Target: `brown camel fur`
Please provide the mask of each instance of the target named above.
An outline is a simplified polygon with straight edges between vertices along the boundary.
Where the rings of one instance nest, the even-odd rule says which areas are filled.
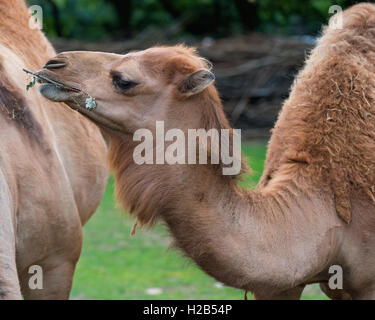
[[[65,299],[69,297],[75,266],[80,254],[82,237],[82,226],[96,210],[104,191],[107,178],[107,171],[105,161],[107,149],[99,129],[78,113],[63,105],[59,108],[39,95],[35,90],[26,91],[26,84],[30,81],[21,68],[36,69],[56,53],[41,32],[28,27],[30,13],[22,0],[0,0],[0,299],[21,299],[21,293],[25,299]],[[41,266],[43,274],[43,289],[33,289],[29,287],[29,268],[34,265]]]
[[[115,173],[118,200],[145,225],[163,219],[173,234],[177,246],[206,272],[225,284],[253,292],[257,298],[298,298],[307,283],[320,283],[324,291],[333,298],[375,298],[375,258],[370,251],[375,244],[375,206],[374,199],[375,159],[375,7],[369,4],[361,4],[348,9],[343,16],[344,29],[336,30],[329,25],[296,80],[289,98],[285,103],[275,126],[269,146],[264,174],[255,191],[238,188],[238,177],[223,176],[217,165],[136,165],[132,157],[134,148],[139,143],[133,141],[132,135],[139,128],[155,129],[155,120],[165,120],[165,129],[178,128],[185,132],[191,128],[229,128],[218,94],[212,83],[213,77],[204,62],[193,50],[182,46],[170,47],[157,47],[124,55],[90,52],[65,52],[54,58],[66,66],[58,69],[44,68],[40,74],[83,90],[78,93],[65,91],[45,83],[39,89],[45,97],[54,101],[64,101],[84,114],[110,133],[109,161]],[[343,268],[343,290],[331,290],[327,284],[330,277],[329,267],[337,264]],[[87,112],[84,101],[88,95],[96,98],[99,107],[94,112]]]

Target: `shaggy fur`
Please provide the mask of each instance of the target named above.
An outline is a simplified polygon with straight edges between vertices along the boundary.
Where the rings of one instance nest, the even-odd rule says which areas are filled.
[[[268,148],[265,176],[260,185],[266,185],[269,179],[291,163],[301,163],[306,167],[305,175],[319,187],[328,190],[332,188],[335,198],[337,212],[346,222],[350,223],[351,199],[361,191],[374,201],[375,183],[375,67],[375,6],[368,4],[362,4],[343,12],[343,30],[334,30],[330,27],[326,28],[322,37],[306,62],[306,67],[300,72],[295,81],[289,98],[284,105],[274,129]]]

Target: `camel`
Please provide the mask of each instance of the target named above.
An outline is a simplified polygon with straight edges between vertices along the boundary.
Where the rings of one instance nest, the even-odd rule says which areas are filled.
[[[29,28],[30,13],[22,0],[0,0],[0,299],[67,299],[70,293],[75,265],[80,255],[82,239],[82,227],[94,212],[99,204],[107,182],[108,171],[105,161],[108,148],[99,129],[89,121],[63,104],[59,107],[42,97],[34,90],[25,91],[29,79],[21,69],[25,67],[32,69],[38,68],[43,62],[56,55],[55,51],[40,30]],[[35,285],[32,278],[38,272],[39,284]]]
[[[56,102],[64,102],[90,119],[105,131],[109,138],[109,162],[115,175],[117,200],[136,217],[141,225],[151,225],[160,219],[166,223],[178,248],[208,274],[224,284],[252,292],[256,299],[298,299],[307,284],[318,283],[329,297],[337,299],[360,299],[375,298],[375,257],[370,249],[375,246],[375,188],[375,121],[375,7],[370,4],[359,4],[343,12],[343,28],[325,27],[323,35],[296,78],[289,97],[285,102],[274,128],[268,147],[264,173],[255,190],[239,188],[238,182],[242,175],[230,176],[222,174],[223,163],[202,165],[176,164],[136,164],[132,156],[140,141],[134,141],[133,136],[137,130],[145,128],[154,133],[156,121],[164,121],[165,129],[177,128],[185,132],[190,128],[217,129],[230,128],[214,83],[214,75],[205,61],[199,57],[194,49],[181,45],[168,47],[155,47],[122,55],[94,52],[67,52],[59,54],[52,60],[61,67],[45,67],[37,74],[79,90],[68,90],[43,80],[39,89],[43,97]],[[343,288],[330,286],[332,265],[342,271]],[[85,104],[89,96],[96,99],[97,109],[88,111]]]

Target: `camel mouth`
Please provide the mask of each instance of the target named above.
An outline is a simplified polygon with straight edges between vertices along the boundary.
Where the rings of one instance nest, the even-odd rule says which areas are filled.
[[[88,94],[83,91],[60,81],[43,72],[38,72],[37,75],[39,85],[39,91],[46,99],[56,102],[64,102],[73,110],[77,111],[100,127],[110,132],[120,134],[127,134],[128,132],[119,124],[109,119],[105,118],[98,113],[91,109],[88,109],[87,104],[87,99],[93,99]]]
[[[45,73],[40,72],[35,74],[37,78],[37,82],[40,84],[48,84],[53,85],[60,89],[61,90],[67,91],[80,92],[81,90],[70,85],[66,84],[62,82],[52,78],[52,77],[45,75]]]
[[[62,87],[57,86],[54,84],[50,83],[46,82],[48,83],[42,83],[39,87],[39,92],[46,98],[52,101],[57,102],[65,102],[72,98],[72,91]]]
[[[40,84],[39,88],[39,92],[46,98],[53,101],[58,102],[64,102],[68,100],[73,98],[73,96],[82,94],[81,90],[69,84],[60,81],[56,79],[49,74],[43,71],[39,71],[33,75],[37,78],[37,82]]]
[[[88,108],[88,100],[95,101],[95,100],[82,90],[56,79],[47,72],[43,70],[36,73],[31,73],[37,78],[37,82],[40,84],[39,91],[45,98],[54,102],[64,102],[73,110],[77,111],[100,127],[110,132],[117,134],[129,134],[129,132],[122,126],[118,123],[104,117],[91,108]]]

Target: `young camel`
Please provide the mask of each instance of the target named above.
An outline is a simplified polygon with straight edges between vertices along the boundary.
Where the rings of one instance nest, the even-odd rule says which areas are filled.
[[[298,299],[307,283],[320,283],[326,294],[333,298],[375,298],[375,257],[370,249],[375,246],[375,206],[373,193],[375,180],[375,121],[375,6],[363,3],[345,11],[341,31],[329,26],[294,83],[289,99],[284,104],[270,141],[264,175],[255,191],[240,189],[237,184],[239,177],[223,176],[217,165],[136,165],[133,159],[133,150],[139,142],[133,142],[133,133],[141,127],[154,131],[156,120],[165,120],[165,129],[178,128],[185,132],[191,128],[218,129],[229,128],[218,94],[213,84],[214,76],[194,50],[182,46],[170,47],[157,47],[124,55],[92,52],[65,52],[53,59],[65,67],[42,69],[39,74],[83,90],[79,92],[67,91],[47,83],[41,85],[40,92],[47,98],[54,101],[64,101],[107,131],[110,138],[109,161],[115,173],[118,199],[143,224],[150,224],[161,218],[165,221],[174,237],[177,246],[203,270],[225,284],[253,292],[258,299]],[[343,270],[343,290],[330,290],[327,284],[330,276],[329,267],[338,264]],[[90,113],[85,108],[85,100],[88,95],[96,98],[98,108]]]
[[[64,299],[69,298],[75,266],[80,254],[82,241],[82,226],[95,211],[103,195],[108,175],[105,160],[107,151],[105,143],[99,129],[78,113],[65,106],[57,109],[55,104],[44,99],[34,90],[25,91],[29,80],[21,68],[36,69],[48,59],[56,55],[51,45],[40,31],[29,28],[30,13],[22,0],[0,0],[0,299],[56,299]],[[35,289],[29,286],[29,281],[36,269],[40,273],[40,269],[29,268],[35,265],[41,266],[43,274],[41,286]]]

